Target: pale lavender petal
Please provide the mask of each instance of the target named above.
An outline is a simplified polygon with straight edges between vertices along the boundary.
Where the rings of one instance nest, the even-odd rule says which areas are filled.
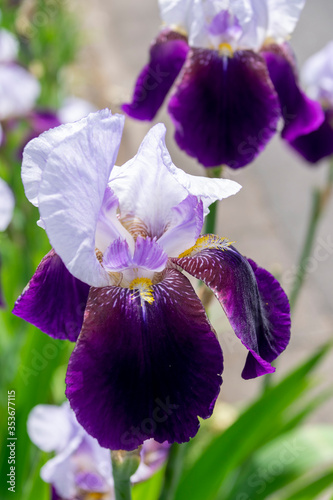
[[[151,270],[158,272],[162,271],[165,267],[168,259],[168,255],[160,244],[160,242],[148,237],[144,238],[139,235],[136,241],[134,254],[132,266],[146,269]]]
[[[68,418],[68,405],[66,402],[63,406],[49,405],[36,405],[31,411],[28,418],[27,425],[28,434],[31,440],[37,447],[46,452],[54,451],[58,453],[66,448],[72,437],[75,428],[73,424],[73,421]]]
[[[266,36],[272,38],[277,42],[280,43],[284,41],[292,34],[301,14],[303,8],[305,4],[306,0],[267,0],[269,16],[268,30]]]
[[[119,207],[119,201],[117,197],[107,185],[104,195],[101,208],[100,209],[97,222],[95,238],[95,244],[97,249],[103,253],[113,241],[119,238],[126,241],[133,252],[134,248],[134,240],[131,235],[120,222],[117,216],[117,212]]]
[[[0,178],[0,231],[4,231],[9,224],[12,218],[15,203],[14,196],[11,190],[5,181]]]
[[[40,92],[40,85],[36,78],[23,68],[14,63],[1,64],[0,75],[0,120],[25,116],[34,106],[37,98]]]
[[[63,140],[48,154],[38,194],[40,214],[50,241],[56,252],[60,257],[72,275],[83,282],[93,286],[107,286],[110,282],[109,277],[98,261],[95,251],[96,247],[95,234],[99,216],[111,171],[118,153],[123,125],[123,117],[116,115],[112,116],[108,109],[97,113],[89,115],[82,125],[80,121],[73,125],[69,124],[62,127],[79,125],[79,130]]]
[[[18,53],[19,45],[18,41],[14,35],[5,29],[1,28],[0,31],[0,63],[15,61],[17,57]]]
[[[188,195],[186,199],[176,206],[172,208],[169,219],[166,232],[159,238],[158,242],[164,249],[168,256],[176,257],[187,249],[194,245],[201,232],[203,224],[203,204],[195,195]]]

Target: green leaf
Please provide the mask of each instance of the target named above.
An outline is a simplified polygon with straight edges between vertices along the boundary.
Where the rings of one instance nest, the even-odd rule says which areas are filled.
[[[135,485],[132,490],[132,496],[133,500],[157,500],[161,487],[163,479],[164,473],[164,468],[162,468],[148,480],[141,483]]]
[[[269,498],[281,500],[281,492],[276,496],[271,496],[296,480],[322,466],[333,465],[333,427],[325,426],[310,426],[296,429],[275,439],[254,453],[247,465],[242,471],[241,477],[228,496],[221,494],[219,498],[230,500],[236,499],[240,500],[265,500]]]
[[[256,450],[277,436],[290,419],[287,414],[291,412],[292,405],[298,402],[300,398],[312,384],[311,374],[328,350],[329,346],[324,347],[276,385],[270,388],[241,415],[234,424],[229,427],[224,433],[213,440],[206,450],[192,467],[182,477],[175,495],[175,500],[182,500],[186,498],[193,500],[215,500],[222,484],[227,484],[239,466],[243,464]]]
[[[292,494],[287,496],[289,497],[285,497],[281,500],[313,500],[318,497],[318,495],[330,487],[333,488],[333,472],[332,470],[324,474],[308,483],[304,486],[297,490],[294,490]]]

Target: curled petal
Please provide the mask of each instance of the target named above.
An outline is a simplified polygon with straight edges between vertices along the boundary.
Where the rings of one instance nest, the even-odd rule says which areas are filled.
[[[223,364],[221,349],[201,304],[187,278],[173,268],[167,271],[163,280],[152,288],[153,301],[143,301],[130,289],[113,287],[91,289],[83,329],[71,357],[66,378],[67,387],[66,394],[80,424],[106,448],[130,450],[137,448],[144,440],[152,437],[159,442],[184,442],[195,435],[199,426],[198,416],[206,418],[211,415],[220,387]]]
[[[82,326],[84,312],[89,292],[89,286],[73,277],[66,268],[58,255],[52,249],[43,259],[39,265],[34,275],[23,293],[16,302],[13,311],[14,314],[31,323],[52,337],[59,339],[67,339],[71,341],[76,341]]]
[[[122,105],[123,111],[133,118],[144,120],[152,120],[155,116],[179,73],[185,61],[188,50],[188,45],[184,36],[176,32],[168,30],[164,30],[159,35],[150,48],[150,58],[149,62],[142,70],[137,80],[133,96],[131,103]]]
[[[178,259],[173,259],[175,263],[190,274],[201,280],[214,291],[226,314],[234,331],[245,347],[250,351],[242,374],[243,378],[250,378],[276,371],[270,364],[287,346],[290,336],[290,319],[288,299],[277,281],[266,271],[244,257],[235,249],[223,240],[210,235],[202,238],[188,255]]]
[[[270,45],[264,48],[262,54],[266,61],[270,77],[273,83],[279,98],[284,125],[281,135],[286,140],[291,141],[301,135],[307,134],[318,128],[324,120],[324,114],[320,104],[306,96],[299,86],[293,59],[289,46],[285,44],[284,46]]]
[[[182,78],[170,100],[168,109],[176,128],[175,138],[180,148],[195,158],[206,167],[218,166],[226,164],[233,168],[243,167],[255,158],[275,133],[280,113],[278,98],[269,77],[264,60],[252,51],[239,51],[234,53],[233,57],[222,55],[217,51],[198,49],[192,49],[182,72]]]
[[[314,164],[322,159],[333,155],[333,110],[326,110],[324,122],[315,130],[308,134],[296,137],[293,141],[289,141],[289,145],[301,155],[307,161]]]

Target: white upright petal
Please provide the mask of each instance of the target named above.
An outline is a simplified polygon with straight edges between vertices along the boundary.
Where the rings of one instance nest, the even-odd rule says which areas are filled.
[[[144,222],[151,237],[159,237],[164,231],[171,209],[180,203],[188,194],[187,190],[179,183],[173,174],[171,158],[166,148],[164,139],[166,130],[164,124],[157,124],[148,133],[142,143],[136,156],[121,167],[116,169],[111,175],[110,186],[119,199],[121,217],[130,216]]]
[[[74,431],[72,422],[68,417],[68,409],[66,405],[59,406],[51,405],[46,405],[40,404],[33,408],[30,413],[28,418],[27,425],[28,434],[32,442],[42,450],[48,452],[54,451],[58,453],[67,447]]]
[[[33,205],[38,206],[38,197],[39,189],[42,178],[42,174],[46,165],[47,159],[51,151],[52,151],[67,138],[78,133],[87,126],[88,121],[88,117],[77,122],[66,124],[47,131],[43,133],[38,137],[31,140],[24,149],[23,156],[22,169],[21,174],[26,196]]]
[[[237,193],[241,189],[241,185],[234,181],[226,179],[209,178],[207,177],[195,176],[185,173],[183,170],[179,169],[172,164],[170,169],[177,180],[190,194],[194,195],[203,202],[204,214],[206,216],[209,212],[209,206],[217,200],[221,200]]]
[[[7,227],[12,219],[13,211],[15,203],[14,196],[11,190],[7,184],[0,177],[0,231],[4,231]]]
[[[95,252],[95,235],[98,220],[108,182],[119,148],[124,121],[124,117],[117,115],[112,116],[110,110],[105,110],[88,116],[83,127],[75,133],[64,139],[48,155],[40,183],[38,197],[40,214],[51,244],[72,275],[91,286],[106,286],[110,284],[109,277],[98,262]]]
[[[0,29],[0,63],[7,62],[11,62],[16,60],[18,53],[19,45],[18,41],[14,35],[5,29]]]
[[[60,497],[66,499],[73,498],[77,492],[76,477],[77,466],[73,457],[73,455],[79,447],[83,438],[81,434],[77,434],[68,444],[68,446],[60,453],[46,463],[42,468],[40,472],[41,478],[46,482],[51,484],[55,487],[56,491]]]
[[[16,64],[12,63],[0,64],[0,120],[16,117],[25,116],[34,106],[36,100],[40,92],[40,85],[36,78],[23,68]]]
[[[197,3],[201,3],[196,0],[159,0],[160,15],[162,19],[168,26],[172,26],[172,25],[181,27],[185,29],[190,25],[189,20],[191,16],[191,12],[195,7]]]
[[[325,105],[333,106],[333,40],[322,49],[307,60],[301,72],[301,79],[310,97],[316,100],[320,100]]]
[[[302,10],[305,4],[306,0],[267,0],[269,15],[269,25],[267,35],[267,37],[272,37],[276,42],[281,43],[289,37],[294,30],[299,19]]]
[[[230,0],[231,9],[233,13],[238,19],[242,28],[243,33],[238,42],[238,49],[246,49],[259,50],[267,36],[269,21],[269,16],[267,0],[235,0],[234,2]]]

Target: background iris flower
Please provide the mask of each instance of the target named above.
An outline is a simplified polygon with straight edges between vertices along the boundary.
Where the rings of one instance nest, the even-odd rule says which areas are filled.
[[[310,96],[314,99],[318,100],[322,107],[325,116],[324,120],[320,126],[308,134],[300,134],[288,143],[295,150],[307,161],[311,163],[316,163],[322,159],[333,154],[333,42],[331,42],[307,60],[302,71],[301,78]]]
[[[14,35],[5,29],[0,29],[0,122],[13,118],[24,117],[33,107],[40,92],[40,86],[36,78],[16,62],[17,58],[19,45]],[[2,128],[0,131],[0,144],[2,136]]]
[[[0,231],[4,231],[8,226],[12,218],[15,203],[13,194],[11,190],[7,184],[4,180],[0,178]],[[4,300],[2,295],[1,286],[1,281],[0,284],[0,307],[4,307]],[[1,264],[1,255],[0,257],[0,266]]]
[[[305,95],[300,89],[293,55],[286,41],[294,29],[306,0],[225,1],[213,0],[160,0],[160,13],[166,26],[152,43],[149,62],[143,69],[137,80],[131,104],[123,104],[123,109],[128,115],[141,120],[152,120],[178,76],[175,86],[168,105],[168,110],[176,128],[175,139],[179,147],[206,167],[211,167],[226,164],[233,168],[242,167],[253,161],[275,133],[280,117],[285,121],[281,136],[290,140],[301,134],[310,132],[319,126],[324,117],[320,106]]]
[[[40,472],[42,479],[46,482],[51,484],[53,489],[53,500],[72,500],[80,498],[94,498],[98,497],[104,500],[114,500],[113,482],[110,457],[110,453],[107,449],[100,447],[97,441],[86,432],[77,421],[67,401],[62,406],[48,405],[37,405],[30,413],[27,424],[29,437],[40,449],[46,452],[54,452],[55,456],[44,465]],[[160,444],[148,439],[140,451],[141,461],[139,467],[132,477],[131,482],[136,483],[147,479],[161,467],[167,457],[169,448],[168,443]]]
[[[80,424],[106,448],[132,450],[151,436],[159,442],[184,442],[195,435],[199,427],[198,417],[210,417],[220,389],[223,364],[221,348],[203,307],[184,271],[203,281],[213,290],[225,311],[235,332],[249,352],[242,376],[247,379],[275,371],[270,363],[283,351],[289,341],[290,321],[288,300],[276,280],[268,273],[241,255],[227,239],[212,235],[200,236],[205,216],[211,203],[236,193],[241,187],[233,181],[190,176],[173,164],[164,142],[165,127],[159,124],[152,128],[143,141],[136,156],[121,167],[114,166],[122,134],[123,118],[105,109],[75,123],[64,125],[44,133],[27,145],[23,157],[22,176],[27,197],[41,211],[39,225],[45,229],[53,248],[42,261],[26,289],[15,305],[14,313],[37,326],[53,337],[77,341],[68,365],[66,394]]]

